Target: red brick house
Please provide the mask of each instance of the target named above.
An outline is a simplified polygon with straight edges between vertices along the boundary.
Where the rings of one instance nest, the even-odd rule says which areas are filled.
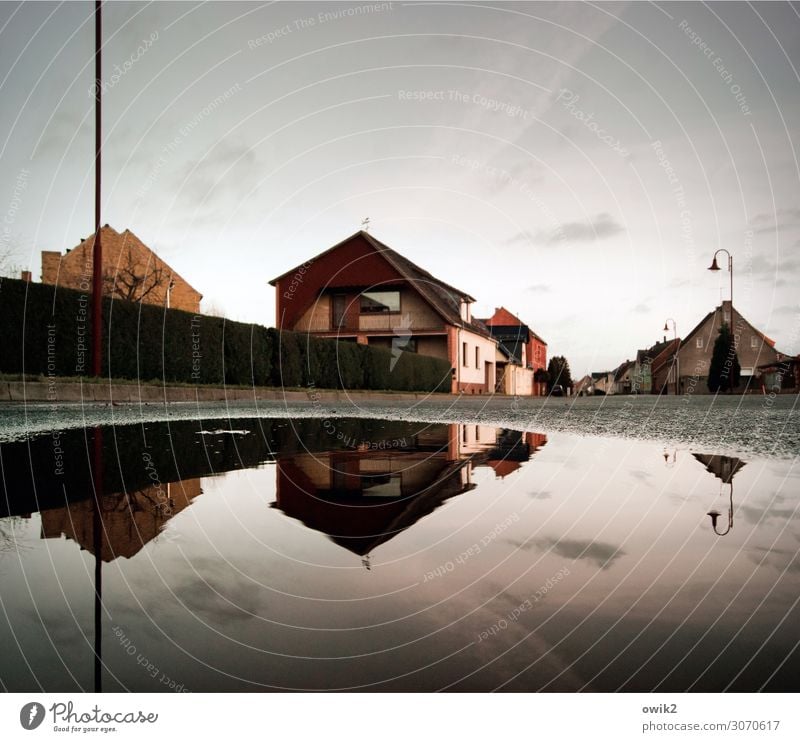
[[[547,343],[517,317],[501,306],[491,318],[482,320],[498,343],[497,356],[496,391],[504,394],[546,396],[546,381],[536,381],[537,371],[545,371],[547,364]]]
[[[269,282],[276,290],[276,323],[278,328],[387,348],[393,351],[413,352],[449,360],[452,367],[452,391],[474,394],[495,391],[496,342],[486,327],[471,316],[473,297],[435,277],[366,232],[359,231],[330,248]]]
[[[137,237],[134,233],[126,228],[121,234],[107,224],[100,229],[103,258],[103,293],[117,298],[199,313],[202,295]],[[43,283],[79,290],[87,293],[91,291],[93,267],[93,251],[95,237],[93,233],[63,255],[57,251],[45,251],[41,252]]]

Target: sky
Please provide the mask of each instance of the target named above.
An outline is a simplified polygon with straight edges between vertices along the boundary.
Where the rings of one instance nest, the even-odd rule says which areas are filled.
[[[353,233],[368,216],[372,234],[446,282],[476,297],[474,316],[489,316],[501,305],[518,315],[548,342],[549,355],[566,355],[574,375],[613,368],[663,337],[667,317],[684,336],[729,293],[729,273],[706,270],[718,248],[733,254],[735,306],[785,353],[800,353],[800,76],[800,5],[787,3],[530,3],[526,2],[164,3],[106,3],[103,16],[103,223],[133,231],[204,295],[203,306],[235,319],[274,325],[275,290],[267,282]],[[42,250],[65,250],[93,232],[94,3],[0,3],[0,204],[5,272],[30,269],[39,281]]]

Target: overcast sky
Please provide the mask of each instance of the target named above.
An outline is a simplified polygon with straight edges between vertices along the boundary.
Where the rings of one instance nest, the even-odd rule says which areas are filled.
[[[566,354],[575,375],[614,366],[662,337],[665,318],[674,318],[683,336],[728,293],[728,274],[707,272],[714,250],[726,247],[734,256],[734,301],[740,311],[787,352],[800,352],[800,163],[800,6],[786,3],[288,3],[114,3],[104,9],[104,222],[136,233],[228,317],[274,325],[274,291],[267,281],[353,233],[367,215],[374,235],[435,275],[477,297],[476,316],[487,316],[500,304],[517,313],[548,341],[550,354]],[[40,277],[40,251],[70,248],[93,230],[93,3],[5,3],[0,6],[0,154],[4,245],[16,248],[15,262]]]

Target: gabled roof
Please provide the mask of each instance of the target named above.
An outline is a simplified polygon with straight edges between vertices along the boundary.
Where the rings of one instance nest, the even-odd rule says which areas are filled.
[[[681,339],[677,338],[657,345],[661,348],[656,355],[651,357],[651,368],[654,373],[660,369],[676,355],[676,351],[680,348],[681,343]]]
[[[104,263],[111,260],[111,256],[121,256],[125,250],[130,251],[132,255],[146,253],[152,254],[153,263],[168,274],[173,279],[178,279],[184,283],[186,287],[197,295],[198,299],[202,299],[202,294],[192,286],[176,271],[129,229],[118,232],[112,227],[107,224],[100,228],[101,246],[104,258]],[[74,259],[73,253],[93,250],[95,238],[94,232],[72,248],[67,250],[61,259]],[[107,268],[114,268],[110,261]]]
[[[487,326],[503,326],[507,327],[512,326],[524,326],[524,323],[517,317],[503,307],[498,307],[495,311],[494,315],[490,318],[484,321]]]
[[[617,381],[621,380],[626,372],[634,365],[633,361],[626,360],[615,369],[614,374],[614,380]]]
[[[315,256],[312,260],[317,260],[357,237],[361,237],[371,246],[406,280],[424,297],[439,314],[451,324],[463,327],[488,337],[492,336],[481,321],[464,322],[461,317],[461,302],[474,303],[475,299],[467,293],[442,281],[363,230],[359,230],[330,248]],[[306,264],[302,264],[269,281],[273,287],[282,279],[300,270]]]
[[[723,304],[717,307],[706,315],[681,342],[680,347],[686,345],[700,330],[707,321],[723,310],[725,304],[731,304],[726,300]],[[745,319],[743,315],[732,307],[731,316],[731,321],[733,318],[733,311],[737,312],[740,318],[749,329],[758,336],[769,346],[774,348],[776,342],[770,338],[756,328]]]
[[[490,319],[481,320],[490,328],[503,328],[498,331],[492,330],[492,334],[499,338],[500,333],[511,333],[514,329],[519,327],[523,328],[523,332],[527,333],[544,345],[548,344],[526,324],[518,317],[502,306],[496,309],[494,314]]]

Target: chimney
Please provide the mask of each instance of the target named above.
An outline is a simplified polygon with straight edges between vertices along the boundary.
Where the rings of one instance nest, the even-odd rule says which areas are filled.
[[[21,274],[21,280],[29,284],[32,280],[32,276],[31,271],[22,271]]]

